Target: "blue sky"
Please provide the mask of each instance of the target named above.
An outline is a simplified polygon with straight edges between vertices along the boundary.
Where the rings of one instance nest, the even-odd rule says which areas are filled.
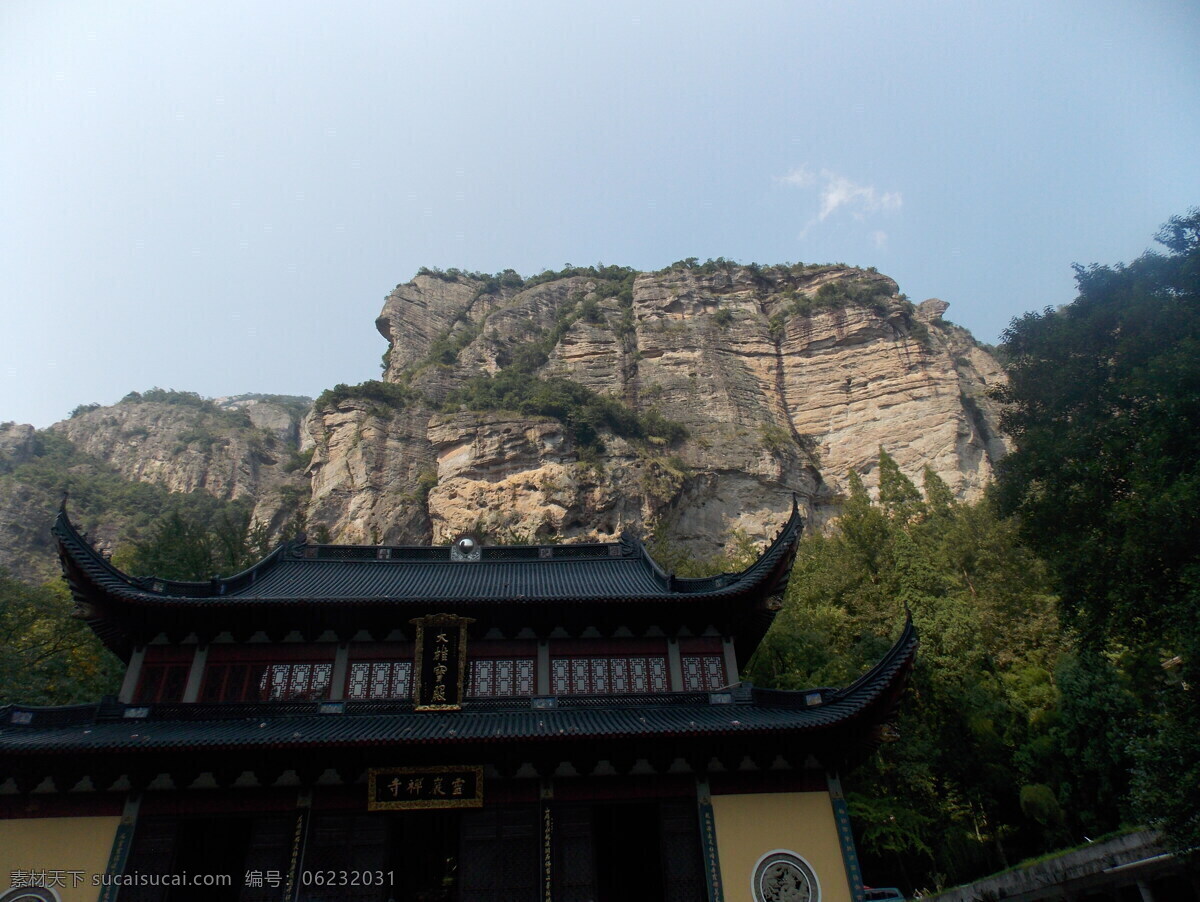
[[[948,2],[574,3],[58,2],[6,0],[0,14],[0,419],[46,426],[83,402],[108,402],[155,385],[215,396],[250,391],[304,394],[377,376],[385,344],[372,327],[386,293],[423,265],[523,272],[600,262],[654,269],[686,257],[873,264],[915,301],[936,295],[951,303],[947,317],[994,342],[1014,315],[1073,299],[1072,262],[1113,263],[1140,255],[1165,219],[1200,203],[1200,6],[1192,2]]]

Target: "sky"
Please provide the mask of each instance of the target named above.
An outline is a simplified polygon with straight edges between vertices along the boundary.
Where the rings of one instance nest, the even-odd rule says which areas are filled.
[[[247,392],[317,395],[323,388],[377,377],[385,343],[373,326],[387,294],[423,266],[526,273],[601,262],[654,270],[686,257],[876,266],[914,301],[936,296],[951,303],[946,317],[994,343],[1013,317],[1074,298],[1073,263],[1115,263],[1139,257],[1165,220],[1200,204],[1200,3],[1151,0],[824,2],[400,2],[65,2],[6,0],[0,4],[0,419],[48,426],[84,402],[109,402],[156,385],[214,397]]]

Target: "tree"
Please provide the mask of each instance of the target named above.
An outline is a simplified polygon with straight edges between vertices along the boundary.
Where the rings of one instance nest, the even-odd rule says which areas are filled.
[[[1200,486],[1200,210],[1170,220],[1156,238],[1170,254],[1147,253],[1129,265],[1076,267],[1079,297],[1064,308],[1029,314],[1014,321],[1003,337],[1010,380],[1000,396],[1008,406],[1002,424],[1018,448],[1000,465],[997,498],[1003,512],[1018,515],[1024,536],[1048,561],[1062,599],[1065,622],[1078,631],[1084,651],[1092,655],[1123,654],[1170,663],[1171,670],[1143,667],[1137,677],[1144,697],[1144,738],[1134,743],[1136,799],[1144,816],[1167,829],[1179,848],[1200,848],[1200,698]]]
[[[119,661],[101,645],[85,624],[70,617],[71,601],[64,583],[56,582],[39,588],[26,585],[0,572],[0,704],[16,703],[49,705],[91,702],[103,695],[115,693],[119,685],[121,666]]]
[[[155,524],[146,537],[118,550],[114,562],[127,572],[183,580],[204,580],[215,574],[232,575],[260,560],[270,551],[266,527],[253,521],[249,507],[233,507],[205,518],[178,506]]]
[[[1014,524],[997,516],[991,502],[960,503],[935,473],[926,470],[922,492],[881,451],[879,500],[873,502],[856,473],[833,534],[810,534],[801,542],[783,610],[747,670],[755,683],[792,689],[849,683],[885,653],[908,608],[922,640],[917,669],[897,722],[901,739],[873,755],[845,781],[867,873],[913,888],[973,879],[1025,855],[1044,852],[1079,831],[1058,778],[1070,771],[1052,729],[1060,701],[1053,674],[1060,655],[1054,598],[1048,593],[1044,566],[1019,542]]]

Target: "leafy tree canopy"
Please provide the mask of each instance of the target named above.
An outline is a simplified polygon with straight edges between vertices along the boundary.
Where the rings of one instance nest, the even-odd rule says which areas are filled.
[[[1002,510],[1018,515],[1024,536],[1048,560],[1061,594],[1065,619],[1093,655],[1123,653],[1152,661],[1139,685],[1154,689],[1145,706],[1145,737],[1133,743],[1137,797],[1144,816],[1168,829],[1180,848],[1200,848],[1200,706],[1200,533],[1200,210],[1170,220],[1157,237],[1170,253],[1147,253],[1128,265],[1076,267],[1079,294],[1073,304],[1016,319],[1004,336],[1010,384],[1000,394],[1009,407],[1002,423],[1018,447],[1001,465],[997,497]]]
[[[0,705],[14,703],[49,705],[93,702],[105,694],[116,694],[122,669],[120,662],[104,648],[85,624],[70,617],[72,604],[65,585],[57,581],[41,587],[28,586],[0,572]]]
[[[183,580],[204,580],[215,574],[232,575],[257,562],[272,549],[265,525],[253,522],[250,509],[235,502],[216,514],[205,518],[183,508],[175,508],[161,518],[145,536],[117,550],[113,563],[128,573]]]
[[[1018,449],[1001,463],[998,498],[1003,511],[1019,513],[1023,531],[1051,565],[1061,585],[1065,609],[1088,638],[1118,637],[1139,642],[1158,635],[1180,642],[1179,627],[1195,624],[1200,583],[1200,525],[1200,209],[1171,221],[1158,236],[1173,252],[1166,256],[1149,253],[1128,265],[1076,267],[1079,295],[1073,304],[1016,319],[1005,334],[1009,384],[1000,394],[1008,406],[1002,426],[1015,440]]]
[[[755,683],[793,689],[849,683],[885,654],[909,609],[922,639],[917,669],[897,723],[901,741],[887,745],[845,779],[868,879],[920,888],[968,880],[1000,868],[1025,855],[1041,853],[1101,821],[1114,804],[1108,795],[1098,818],[1091,814],[1098,800],[1083,800],[1063,776],[1071,771],[1063,750],[1071,723],[1063,722],[1061,692],[1055,676],[1065,650],[1057,642],[1057,617],[1044,566],[1020,543],[1013,523],[998,516],[991,503],[961,504],[938,476],[927,469],[920,491],[887,454],[881,454],[879,500],[872,500],[856,474],[833,534],[808,534],[801,543],[784,607],[748,669]]]

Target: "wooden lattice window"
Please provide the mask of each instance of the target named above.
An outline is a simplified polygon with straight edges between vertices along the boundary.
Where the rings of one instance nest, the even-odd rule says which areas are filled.
[[[587,657],[553,658],[552,663],[552,682],[555,695],[584,694],[596,695],[667,692],[668,686],[666,658],[657,656],[603,657]]]
[[[472,697],[528,697],[535,694],[536,684],[536,671],[534,658],[492,658],[470,660],[468,694]]]
[[[179,663],[164,663],[143,665],[135,698],[136,703],[143,704],[162,702],[177,702],[182,700],[190,665]]]
[[[288,662],[284,663],[246,662],[232,662],[208,665],[201,700],[208,702],[314,700],[327,698],[332,674],[332,662]]]
[[[357,661],[351,664],[347,679],[346,695],[347,699],[395,700],[406,699],[411,696],[411,683],[412,661],[385,661]]]
[[[681,660],[683,675],[683,686],[686,691],[714,691],[727,686],[724,666],[723,655],[682,655]]]

